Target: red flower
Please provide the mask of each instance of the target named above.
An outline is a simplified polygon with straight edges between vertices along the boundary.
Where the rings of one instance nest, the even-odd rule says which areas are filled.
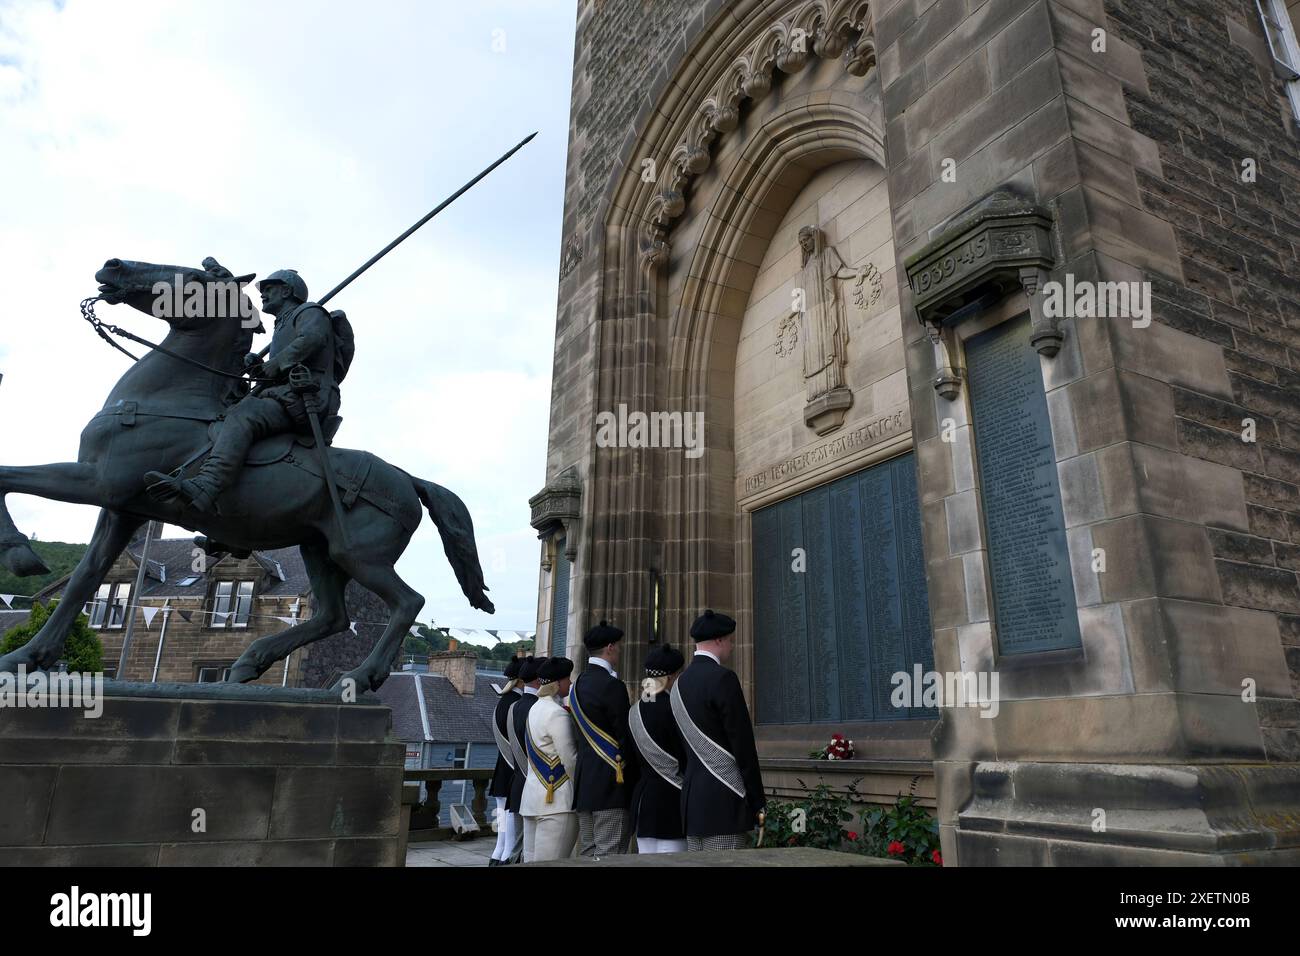
[[[858,834],[853,831],[846,831],[847,838],[851,841],[856,842],[858,839]]]
[[[793,835],[788,838],[787,845],[794,845],[798,838]]]
[[[892,841],[887,848],[887,854],[891,856],[902,856],[906,851],[905,845],[898,841]]]
[[[932,851],[931,858],[934,863],[941,866],[943,865],[942,857],[940,852],[937,848],[936,850]]]

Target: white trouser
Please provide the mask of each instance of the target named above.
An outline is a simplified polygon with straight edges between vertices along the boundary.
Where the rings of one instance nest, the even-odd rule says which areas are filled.
[[[685,838],[677,839],[662,839],[637,836],[637,844],[638,854],[652,854],[686,852],[687,846]]]
[[[495,860],[503,860],[508,859],[514,847],[517,821],[517,815],[506,811],[507,797],[495,797],[497,837],[495,849],[490,857]]]
[[[565,859],[572,856],[578,835],[578,825],[577,814],[572,811],[525,818],[525,862]]]

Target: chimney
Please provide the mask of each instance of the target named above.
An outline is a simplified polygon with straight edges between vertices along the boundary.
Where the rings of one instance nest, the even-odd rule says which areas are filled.
[[[442,675],[450,681],[460,695],[471,695],[475,693],[477,656],[473,650],[450,650],[432,654],[428,659],[428,672]]]

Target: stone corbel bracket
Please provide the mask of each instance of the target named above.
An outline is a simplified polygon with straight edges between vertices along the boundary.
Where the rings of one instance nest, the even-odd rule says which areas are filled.
[[[571,564],[575,559],[577,554],[582,488],[575,468],[570,467],[562,472],[538,493],[529,499],[531,512],[530,523],[542,539],[562,530],[565,537],[565,555]],[[544,568],[549,571],[549,559],[543,559]]]
[[[1030,303],[1033,345],[1043,356],[1052,357],[1058,353],[1064,336],[1054,321],[1044,316],[1041,291],[1055,260],[1052,250],[1052,216],[1046,209],[1006,190],[998,190],[982,200],[918,252],[907,258],[905,266],[918,320],[925,326],[935,347],[938,370],[934,383],[937,393],[950,400],[958,396],[964,375],[954,329],[963,319],[1020,288],[1024,290]]]

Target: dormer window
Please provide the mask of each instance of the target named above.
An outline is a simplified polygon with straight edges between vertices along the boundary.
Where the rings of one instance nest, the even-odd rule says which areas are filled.
[[[222,581],[216,583],[213,594],[211,626],[216,628],[229,627],[240,628],[247,627],[251,616],[254,588],[254,581]]]
[[[129,609],[132,586],[129,582],[121,583],[105,583],[100,586],[94,598],[82,608],[89,620],[89,627],[97,629],[120,629],[124,627]]]

